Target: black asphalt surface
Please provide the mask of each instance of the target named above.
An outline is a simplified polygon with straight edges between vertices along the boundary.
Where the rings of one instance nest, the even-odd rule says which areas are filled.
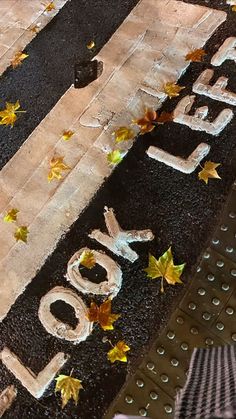
[[[122,163],[118,166],[76,223],[62,240],[25,292],[17,301],[0,327],[1,339],[1,348],[6,345],[30,368],[37,374],[57,352],[62,351],[72,356],[62,371],[69,375],[73,367],[73,376],[82,380],[84,386],[77,408],[71,402],[61,411],[59,394],[55,397],[52,384],[41,401],[36,401],[14,378],[4,366],[0,365],[0,389],[14,382],[18,389],[17,399],[5,417],[11,419],[77,418],[84,419],[101,419],[103,414],[125,381],[127,373],[133,371],[153,339],[166,322],[186,286],[166,287],[166,294],[161,294],[159,280],[148,280],[143,270],[147,265],[149,252],[159,257],[172,243],[176,263],[188,263],[183,278],[186,285],[196,266],[198,258],[207,245],[216,226],[230,187],[236,176],[235,139],[236,117],[217,138],[173,123],[158,127],[153,134],[140,137]],[[106,250],[107,254],[119,263],[123,272],[123,287],[113,302],[113,312],[122,314],[113,331],[105,333],[97,327],[86,341],[78,345],[73,345],[55,338],[47,333],[39,321],[37,314],[40,298],[56,285],[69,286],[64,277],[67,263],[73,253],[84,246],[104,250],[99,244],[90,240],[87,234],[94,228],[105,230],[103,211],[105,205],[114,208],[118,219],[124,229],[136,229],[151,228],[156,238],[151,243],[131,245],[139,254],[139,260],[132,264]],[[9,158],[71,83],[71,75],[65,76],[65,62],[71,72],[73,50],[70,45],[75,29],[68,27],[78,4],[81,9],[81,20],[83,24],[83,55],[87,55],[85,38],[94,38],[100,48],[136,2],[94,1],[68,3],[55,19],[38,36],[27,49],[33,60],[26,62],[17,72],[7,71],[0,81],[3,99],[20,99],[24,109],[32,109],[32,115],[27,113],[28,122],[22,118],[9,135],[7,128],[0,131],[5,151],[2,164]],[[197,179],[197,171],[190,175],[185,175],[149,158],[145,152],[150,145],[156,145],[176,155],[187,157],[199,143],[205,141],[212,147],[207,159],[222,164],[218,171],[223,180],[210,180],[208,186]],[[181,96],[191,93],[192,84],[204,68],[210,68],[210,58],[227,36],[236,36],[236,14],[229,13],[228,21],[222,25],[207,44],[205,48],[208,54],[204,63],[192,63],[179,83],[186,87]],[[101,341],[104,335],[114,342],[123,338],[131,348],[128,365],[119,363],[110,364],[106,357],[110,345]],[[215,79],[221,75],[229,76],[229,89],[236,91],[236,67],[234,62],[227,62],[215,71]],[[227,105],[197,95],[196,106],[208,105],[212,119]],[[61,319],[75,325],[73,313],[63,302],[53,306],[53,312]],[[32,91],[32,104],[25,91],[26,84],[19,90],[20,83],[32,78],[36,87]],[[63,33],[62,26],[66,33],[63,43],[67,62],[55,51],[61,51],[56,46]],[[190,2],[225,9],[217,0],[209,2],[199,0]],[[47,54],[46,74],[39,64],[41,49]],[[179,99],[164,102],[163,110],[173,110]],[[45,46],[45,42],[50,43],[53,38],[55,49],[52,57]],[[57,84],[61,79],[58,75],[59,70],[64,75],[63,84],[57,88]],[[34,69],[34,59],[39,59],[38,66]],[[91,298],[83,296],[88,305]],[[49,79],[51,88],[46,86]],[[12,85],[14,79],[16,93]],[[30,73],[27,77],[27,68]]]

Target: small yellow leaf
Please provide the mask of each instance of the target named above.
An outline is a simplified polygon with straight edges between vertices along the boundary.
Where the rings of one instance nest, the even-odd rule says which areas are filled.
[[[19,210],[15,208],[13,208],[7,212],[3,219],[6,222],[12,222],[16,221],[17,217],[17,212],[18,214]]]
[[[206,54],[205,50],[203,49],[196,49],[191,51],[185,56],[185,60],[187,61],[198,62],[202,62],[204,57]]]
[[[180,86],[178,84],[171,82],[167,82],[164,86],[164,91],[168,96],[169,98],[178,97],[181,90],[182,90],[186,87]]]
[[[37,25],[35,25],[28,29],[31,31],[31,32],[37,34],[39,30],[39,25],[35,24]]]
[[[119,164],[123,159],[123,158],[119,150],[115,150],[107,154],[107,159],[109,163],[109,164],[114,165]]]
[[[60,180],[62,177],[62,172],[65,171],[70,170],[70,167],[65,164],[63,160],[64,160],[64,157],[59,157],[59,156],[57,157],[53,157],[50,162],[50,170],[48,174],[48,181],[50,182],[54,179]]]
[[[201,180],[203,180],[207,185],[208,183],[208,179],[210,178],[214,178],[221,179],[216,170],[217,167],[220,166],[220,163],[215,163],[210,161],[206,161],[203,168],[202,169],[198,174],[198,178]]]
[[[236,5],[233,5],[232,7],[232,11],[235,12],[236,12]]]
[[[125,141],[131,140],[134,138],[135,134],[133,130],[127,127],[121,127],[116,130],[115,130],[113,134],[115,137],[115,142],[118,143]]]
[[[70,376],[60,374],[56,379],[56,383],[55,392],[61,391],[62,406],[62,410],[64,408],[70,399],[73,399],[76,405],[77,405],[79,397],[79,391],[83,388],[80,380],[77,379]]]
[[[89,250],[84,250],[81,255],[79,259],[79,263],[85,267],[89,269],[92,269],[96,264],[96,260],[93,252]]]
[[[64,131],[63,133],[63,137],[62,135],[63,140],[68,141],[74,134],[74,132],[70,130],[66,131]]]
[[[127,362],[127,357],[126,352],[130,350],[130,347],[123,341],[119,341],[108,353],[107,355],[110,362],[113,363],[116,361],[125,362]]]
[[[114,328],[113,323],[121,316],[118,314],[112,314],[111,311],[111,300],[109,299],[105,301],[99,307],[96,303],[92,302],[89,309],[88,310],[88,318],[90,322],[98,322],[104,331],[105,330],[113,330]]]
[[[17,242],[20,241],[24,241],[22,242],[27,243],[27,236],[29,232],[28,228],[25,226],[20,226],[19,228],[18,226],[15,232],[14,236]]]
[[[48,12],[52,12],[50,11],[55,10],[55,5],[53,1],[49,2],[51,3],[46,4],[44,3],[45,9],[44,11]]]
[[[22,61],[26,59],[29,55],[22,52],[23,51],[18,51],[20,52],[17,52],[11,62],[11,64],[14,69],[22,64]]]
[[[164,292],[163,283],[164,278],[168,284],[174,285],[177,283],[182,283],[180,277],[186,264],[174,265],[172,252],[171,247],[157,260],[151,253],[149,256],[149,266],[144,270],[149,278],[153,279],[157,278],[161,278],[161,292]]]
[[[12,128],[17,119],[17,117],[16,113],[22,113],[26,111],[22,111],[18,109],[20,109],[20,103],[18,99],[17,102],[15,104],[8,102],[6,102],[6,106],[5,110],[1,111],[0,112],[0,119],[1,117],[0,125],[11,125]]]
[[[87,49],[91,50],[91,49],[95,48],[95,43],[92,39],[87,45]]]

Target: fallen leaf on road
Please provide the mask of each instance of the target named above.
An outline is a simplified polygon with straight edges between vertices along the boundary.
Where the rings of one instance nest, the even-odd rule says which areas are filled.
[[[155,122],[155,123],[159,124],[163,124],[168,122],[173,121],[173,113],[169,113],[164,111],[160,113],[160,114],[159,116],[157,112],[157,116]]]
[[[96,264],[96,260],[93,252],[89,250],[84,250],[81,255],[79,259],[79,263],[85,267],[89,269],[92,269]]]
[[[164,292],[163,279],[165,279],[168,284],[174,285],[177,283],[182,283],[180,277],[186,264],[174,265],[172,252],[171,247],[157,260],[151,253],[149,256],[149,266],[144,270],[149,278],[153,279],[157,278],[161,278],[161,292]]]
[[[70,376],[60,374],[56,379],[56,383],[55,392],[61,391],[62,406],[62,410],[64,408],[70,399],[73,399],[76,405],[77,405],[79,397],[79,391],[83,388],[80,380],[77,379]]]
[[[70,130],[66,131],[65,132],[64,130],[63,135],[62,137],[64,141],[68,141],[74,134],[74,132]]]
[[[136,120],[133,120],[133,123],[138,125],[140,128],[140,134],[143,135],[143,134],[151,132],[155,127],[154,122],[155,121],[157,117],[157,113],[154,111],[146,108],[144,117]]]
[[[178,85],[178,84],[171,82],[167,82],[164,86],[164,91],[168,96],[169,98],[178,97],[180,93],[185,87],[181,86]]]
[[[202,62],[204,57],[206,54],[206,53],[204,49],[197,49],[192,51],[191,51],[185,56],[185,60],[187,61],[198,62]]]
[[[29,231],[27,227],[25,226],[20,226],[19,228],[18,226],[15,232],[14,236],[17,242],[20,241],[24,241],[22,242],[27,243],[27,238]]]
[[[91,50],[91,49],[95,48],[95,43],[92,39],[87,45],[87,49]]]
[[[236,12],[236,5],[232,6],[232,11],[235,12]]]
[[[17,218],[17,214],[19,213],[19,210],[15,208],[13,208],[7,212],[3,219],[6,222],[15,222]]]
[[[0,112],[0,119],[1,117],[0,125],[11,125],[11,127],[13,127],[17,119],[17,117],[16,113],[24,113],[25,111],[18,110],[20,109],[20,104],[19,99],[15,104],[8,102],[6,102],[6,106],[5,110],[1,111]]]
[[[105,330],[113,330],[114,328],[113,324],[120,316],[120,314],[112,314],[111,311],[111,300],[109,299],[105,301],[99,306],[96,303],[92,302],[89,309],[88,310],[88,318],[90,322],[98,322],[104,331]]]
[[[127,362],[127,357],[126,352],[130,350],[130,347],[123,341],[119,341],[108,353],[107,355],[110,362],[113,363],[116,361],[125,362]]]
[[[131,140],[134,138],[135,134],[133,130],[127,127],[121,127],[116,130],[115,130],[113,134],[115,137],[115,142],[118,143],[125,141]]]
[[[52,12],[50,11],[55,10],[55,5],[53,1],[49,2],[51,3],[45,4],[45,3],[43,4],[45,7],[44,11],[48,12]]]
[[[25,60],[29,55],[24,53],[21,51],[20,51],[16,53],[14,57],[11,61],[11,64],[14,69],[21,65],[23,60]]]
[[[116,165],[120,163],[123,159],[123,158],[119,150],[115,150],[107,154],[107,159],[109,163],[109,164],[114,165]]]
[[[64,157],[53,157],[50,162],[50,166],[51,168],[48,174],[48,181],[50,182],[54,179],[60,180],[62,177],[62,172],[65,171],[70,170],[70,167],[65,164],[63,160],[64,160]]]
[[[201,180],[203,180],[207,185],[208,183],[208,179],[210,178],[214,178],[221,179],[216,170],[217,167],[220,166],[220,163],[215,163],[210,161],[206,161],[203,168],[202,169],[198,174],[198,178]]]

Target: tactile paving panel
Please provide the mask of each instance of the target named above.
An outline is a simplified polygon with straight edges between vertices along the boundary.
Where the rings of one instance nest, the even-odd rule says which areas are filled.
[[[127,383],[105,417],[105,419],[112,419],[117,411],[131,415],[148,416],[152,419],[173,418],[174,414],[174,401],[177,391],[184,386],[190,359],[194,347],[206,347],[223,345],[227,343],[236,343],[236,181],[225,206],[221,221],[213,236],[210,246],[203,255],[201,262],[197,268],[193,279],[182,300],[170,319],[166,328],[158,338],[135,374]]]

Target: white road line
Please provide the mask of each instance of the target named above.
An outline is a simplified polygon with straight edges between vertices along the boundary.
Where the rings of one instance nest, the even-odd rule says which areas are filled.
[[[21,294],[51,253],[62,235],[80,215],[104,181],[113,171],[107,164],[106,151],[115,146],[111,135],[115,127],[127,124],[134,118],[142,115],[145,107],[159,108],[165,97],[161,92],[162,84],[168,81],[176,81],[188,66],[184,55],[194,48],[201,48],[227,16],[224,12],[171,0],[141,0],[102,50],[98,58],[104,62],[104,71],[100,78],[84,89],[76,90],[71,87],[29,137],[20,149],[0,172],[0,212],[15,206],[19,211],[19,224],[28,226],[30,231],[28,244],[16,243],[13,236],[15,226],[1,222],[0,249],[0,321],[5,317],[17,297]],[[62,182],[55,181],[48,184],[47,179],[50,158],[55,154],[64,156],[71,170]],[[61,138],[64,129],[72,129],[76,133],[68,143]],[[130,146],[127,141],[124,146],[128,152]]]

